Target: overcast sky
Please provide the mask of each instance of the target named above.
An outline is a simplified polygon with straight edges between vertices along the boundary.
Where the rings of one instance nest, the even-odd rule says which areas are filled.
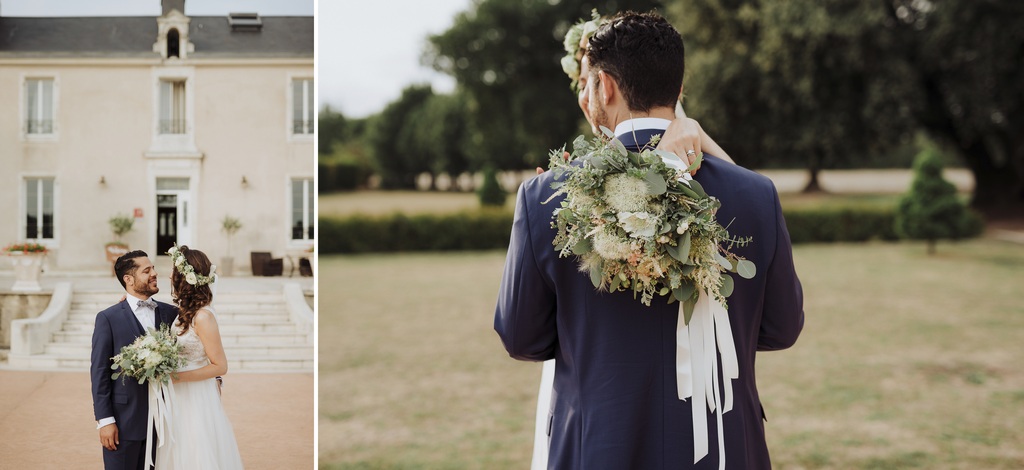
[[[412,83],[431,83],[436,92],[450,92],[454,87],[454,79],[419,64],[427,35],[440,33],[450,27],[456,14],[469,8],[472,0],[318,0],[318,52],[319,101],[321,107],[326,104],[350,117],[363,117],[378,112],[389,102],[399,97],[402,89]]]

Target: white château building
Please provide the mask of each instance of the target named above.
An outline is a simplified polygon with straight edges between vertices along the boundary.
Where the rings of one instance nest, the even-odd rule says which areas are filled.
[[[38,242],[49,247],[48,268],[56,271],[109,270],[103,247],[114,238],[107,220],[119,214],[135,218],[134,227],[123,239],[133,249],[143,249],[155,258],[176,242],[204,250],[217,263],[222,256],[235,257],[235,271],[248,271],[250,251],[272,252],[276,258],[310,249],[314,239],[314,17],[264,17],[255,13],[186,17],[183,0],[163,0],[161,17],[0,17],[0,127],[0,246],[17,242]],[[221,227],[226,215],[240,220],[242,227],[230,241]]]

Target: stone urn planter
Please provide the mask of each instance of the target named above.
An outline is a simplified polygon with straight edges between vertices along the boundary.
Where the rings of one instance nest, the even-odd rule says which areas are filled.
[[[8,256],[14,268],[15,276],[15,282],[12,287],[12,291],[19,292],[37,292],[41,290],[39,282],[43,262],[47,253],[46,248],[38,244],[22,244],[18,245],[10,245],[3,250]]]

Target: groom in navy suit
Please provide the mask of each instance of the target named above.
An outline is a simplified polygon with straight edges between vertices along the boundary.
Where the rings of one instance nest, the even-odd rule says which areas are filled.
[[[682,402],[677,396],[675,358],[678,302],[670,305],[656,297],[650,308],[643,305],[629,292],[596,292],[587,274],[579,272],[576,259],[559,257],[553,246],[552,210],[560,206],[561,197],[543,204],[552,194],[553,172],[546,172],[520,186],[510,244],[495,314],[495,328],[512,358],[528,361],[557,360],[549,422],[549,469],[718,469],[716,420],[708,413],[709,454],[694,465],[691,399]],[[735,290],[727,301],[739,365],[739,378],[733,381],[734,407],[724,415],[725,462],[730,469],[770,469],[763,422],[765,417],[756,386],[754,361],[756,352],[784,349],[795,343],[804,323],[802,289],[794,268],[790,241],[775,188],[767,178],[707,154],[696,178],[707,192],[723,202],[716,218],[736,237],[753,237],[752,244],[731,250],[757,264],[757,275],[749,280],[734,276]],[[681,92],[684,66],[682,41],[677,31],[658,15],[627,13],[611,20],[592,35],[581,73],[591,124],[611,128],[626,147],[635,151],[665,130],[674,113],[674,105]],[[697,412],[708,412],[704,405]]]
[[[150,297],[159,292],[156,269],[145,252],[136,250],[119,257],[114,266],[115,273],[126,292],[126,299],[98,313],[92,338],[91,367],[90,365],[94,412],[103,452],[105,469],[144,469],[149,403],[147,386],[130,377],[112,379],[112,357],[120,352],[121,348],[132,343],[148,329],[172,324],[177,315],[177,308],[169,304],[155,301]]]

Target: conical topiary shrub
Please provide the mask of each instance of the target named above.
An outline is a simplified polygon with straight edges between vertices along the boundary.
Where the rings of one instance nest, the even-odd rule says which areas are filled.
[[[481,205],[486,206],[504,206],[507,195],[498,182],[496,172],[493,167],[487,166],[483,172],[483,181],[481,186],[478,190],[478,195]]]
[[[937,239],[959,239],[969,235],[971,231],[969,214],[964,204],[957,196],[957,191],[954,185],[944,179],[942,175],[942,164],[939,156],[934,150],[928,149],[923,151],[916,157],[914,165],[914,178],[910,190],[900,199],[895,221],[895,229],[902,237],[928,241],[928,254],[934,254]]]

